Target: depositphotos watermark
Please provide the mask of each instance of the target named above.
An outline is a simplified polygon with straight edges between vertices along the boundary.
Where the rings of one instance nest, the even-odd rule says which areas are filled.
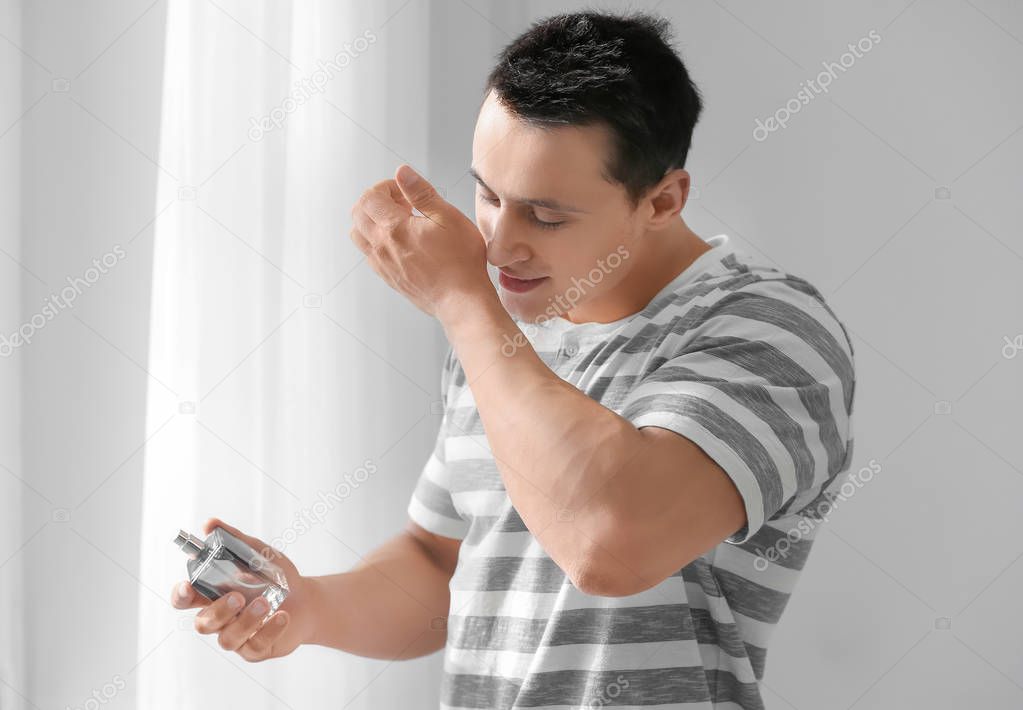
[[[630,681],[619,673],[615,681],[610,682],[603,690],[596,699],[584,706],[586,708],[602,708],[612,703],[621,693],[622,689],[627,689],[630,685]]]
[[[793,114],[797,113],[814,98],[822,93],[828,93],[831,84],[838,76],[837,69],[844,73],[850,68],[865,54],[882,40],[877,30],[871,30],[867,35],[856,42],[847,45],[849,51],[842,54],[837,62],[822,61],[824,68],[815,78],[803,82],[799,91],[771,116],[762,121],[758,117],[753,133],[753,138],[760,143],[766,140],[771,133],[786,127]]]
[[[9,335],[0,334],[0,357],[8,358],[20,347],[31,343],[36,333],[44,327],[65,309],[71,308],[78,296],[88,287],[94,284],[114,266],[127,256],[121,245],[115,245],[112,250],[98,259],[93,259],[93,267],[87,268],[81,277],[66,277],[68,285],[61,289],[60,294],[53,294],[45,300],[42,309],[33,315],[14,332]]]
[[[818,503],[813,511],[813,517],[803,511],[800,521],[773,545],[765,550],[758,551],[753,563],[755,569],[762,572],[767,569],[770,563],[787,557],[792,545],[810,534],[821,522],[827,522],[831,513],[838,507],[838,503],[848,500],[866,483],[872,480],[875,475],[881,471],[881,466],[872,458],[869,464],[850,476],[841,486],[838,494]]]
[[[568,287],[565,292],[554,297],[554,304],[549,303],[543,314],[534,319],[541,324],[570,310],[584,297],[587,291],[602,281],[604,277],[619,267],[631,255],[624,245],[619,245],[616,250],[603,259],[598,259],[596,267],[592,268],[584,279],[572,277],[572,286]],[[502,355],[510,358],[517,350],[529,342],[526,335],[520,330],[514,336],[502,335],[505,341],[501,348]],[[535,335],[539,323],[525,323],[525,328],[530,331],[530,335]]]
[[[1005,344],[1002,348],[1002,354],[1005,359],[1013,359],[1019,352],[1023,351],[1023,334],[1019,334],[1012,338],[1008,336],[1003,336],[1003,340]]]
[[[110,682],[105,683],[100,690],[93,690],[90,698],[86,700],[79,706],[72,707],[71,705],[66,705],[66,710],[94,710],[112,700],[119,692],[124,690],[127,686],[127,682],[116,673],[112,678]]]
[[[295,89],[277,106],[271,109],[266,115],[259,117],[250,117],[249,139],[254,142],[258,142],[270,131],[281,128],[289,116],[310,99],[313,93],[323,93],[328,82],[349,65],[353,59],[367,50],[370,45],[376,42],[378,38],[368,29],[351,42],[346,42],[341,50],[331,59],[326,62],[317,60],[318,69],[309,76],[294,82]]]
[[[345,473],[341,482],[326,492],[322,491],[317,492],[318,501],[296,513],[294,522],[279,535],[267,542],[268,547],[281,552],[303,535],[311,530],[313,526],[323,523],[330,511],[346,499],[378,469],[373,459],[366,459],[360,467],[349,473]],[[269,550],[265,549],[261,553],[269,557]]]

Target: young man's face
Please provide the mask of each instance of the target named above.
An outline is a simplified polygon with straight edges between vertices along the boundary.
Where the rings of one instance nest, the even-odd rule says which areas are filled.
[[[635,260],[634,240],[645,231],[629,204],[624,187],[610,183],[602,175],[609,148],[609,135],[604,128],[567,126],[546,130],[526,125],[509,113],[490,93],[481,109],[474,134],[472,167],[477,181],[475,204],[477,225],[486,239],[488,262],[506,274],[535,282],[520,283],[500,277],[499,294],[506,311],[526,323],[558,316],[579,322],[598,319],[600,311],[610,312],[618,292],[611,292],[629,272]]]

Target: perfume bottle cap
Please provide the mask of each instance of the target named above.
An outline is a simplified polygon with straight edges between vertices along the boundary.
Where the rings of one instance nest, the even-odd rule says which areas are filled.
[[[187,556],[193,559],[197,558],[205,548],[205,544],[203,540],[181,529],[174,541],[182,550]]]

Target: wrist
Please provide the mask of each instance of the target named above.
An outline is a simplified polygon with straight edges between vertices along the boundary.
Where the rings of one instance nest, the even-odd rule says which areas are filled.
[[[478,318],[480,312],[496,307],[504,309],[490,279],[486,279],[477,285],[467,288],[448,290],[437,304],[435,315],[445,329],[454,328],[464,321]]]
[[[296,614],[292,612],[293,620],[298,623],[300,643],[304,645],[325,645],[325,640],[321,633],[326,626],[325,621],[329,612],[329,608],[325,589],[321,578],[310,576],[301,576],[302,597],[301,610]]]

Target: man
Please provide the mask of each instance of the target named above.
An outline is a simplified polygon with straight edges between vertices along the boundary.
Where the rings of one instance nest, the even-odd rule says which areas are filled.
[[[811,284],[738,251],[726,234],[703,241],[679,218],[691,185],[684,166],[703,101],[670,44],[667,22],[649,15],[584,12],[539,21],[504,50],[488,80],[474,135],[471,172],[477,182],[475,225],[407,166],[366,192],[354,208],[351,237],[380,277],[441,323],[451,344],[441,379],[444,415],[437,442],[408,503],[408,528],[348,573],[303,578],[285,556],[244,535],[286,568],[293,594],[262,627],[266,606],[230,607],[230,595],[208,604],[185,584],[174,604],[205,607],[195,625],[250,661],[280,656],[307,642],[380,658],[411,658],[445,648],[441,706],[487,708],[641,706],[763,708],[758,684],[764,673],[767,644],[811,548],[821,506],[840,485],[852,455],[853,350],[844,327]],[[486,264],[499,268],[499,290],[488,279]]]

